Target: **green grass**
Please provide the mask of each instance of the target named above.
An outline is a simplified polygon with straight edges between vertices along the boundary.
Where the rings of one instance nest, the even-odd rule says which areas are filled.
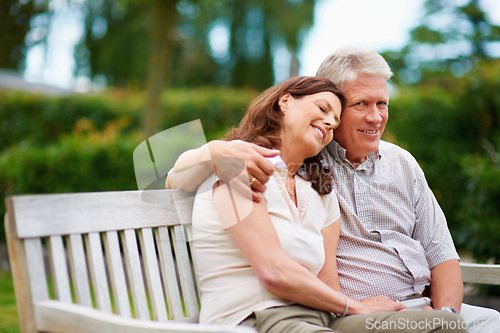
[[[20,332],[18,320],[17,309],[13,284],[11,273],[8,271],[0,271],[0,333],[18,333]]]

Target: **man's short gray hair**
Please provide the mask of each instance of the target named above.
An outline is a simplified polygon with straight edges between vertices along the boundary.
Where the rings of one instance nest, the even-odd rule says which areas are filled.
[[[387,80],[391,78],[393,74],[389,66],[383,57],[375,51],[359,47],[349,46],[337,50],[326,58],[322,63],[317,71],[316,76],[330,79],[342,92],[344,82],[348,82],[356,80],[359,75],[366,74],[382,77]]]

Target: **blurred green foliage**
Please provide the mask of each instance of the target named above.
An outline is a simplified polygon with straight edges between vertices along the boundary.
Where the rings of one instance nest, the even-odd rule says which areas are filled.
[[[489,157],[476,154],[464,156],[461,160],[462,169],[467,179],[464,190],[462,205],[456,214],[464,223],[461,234],[465,249],[469,250],[478,260],[485,261],[492,258],[498,263],[500,259],[500,250],[498,244],[498,240],[500,237],[500,211],[499,207],[500,199],[500,168],[498,157],[500,153],[498,150],[493,155]]]
[[[483,60],[499,58],[495,48],[500,41],[500,25],[495,24],[486,1],[476,0],[448,1],[444,0],[424,0],[423,5],[424,13],[419,21],[419,25],[410,30],[410,39],[401,49],[383,52],[384,58],[390,62],[392,70],[395,74],[394,80],[399,83],[420,83],[451,73],[457,77],[465,75],[479,66]]]
[[[50,97],[21,93],[0,93],[0,187],[1,191],[0,214],[4,213],[4,199],[6,195],[15,194],[123,190],[132,190],[137,189],[132,158],[134,149],[145,139],[138,130],[138,123],[145,101],[144,94],[136,91],[109,91],[100,95],[55,97]],[[205,135],[207,140],[218,138],[231,126],[236,125],[241,118],[247,105],[258,93],[253,90],[240,90],[217,88],[167,90],[162,97],[162,106],[164,110],[161,129],[168,129],[192,120],[201,119]],[[0,239],[4,239],[3,224],[0,230]]]
[[[492,61],[481,65],[478,69],[461,78],[445,75],[440,78],[415,86],[400,88],[397,98],[391,99],[388,132],[392,139],[410,151],[418,160],[425,172],[427,179],[448,219],[448,223],[458,248],[470,251],[476,259],[484,261],[491,259],[500,261],[500,247],[496,245],[500,235],[498,224],[500,217],[500,168],[498,162],[500,135],[500,62]]]
[[[9,271],[0,271],[0,333],[18,333],[20,332],[17,312],[17,308],[15,295],[13,286],[13,282],[11,274]]]
[[[119,130],[123,133],[128,133],[136,129],[139,125],[139,120],[145,104],[145,98],[143,92],[126,90],[115,90],[97,95],[75,95],[59,97],[54,97],[17,92],[0,93],[0,146],[3,151],[9,146],[25,142],[38,146],[48,144],[59,140],[61,136],[72,132],[80,119],[85,119],[91,121],[97,130],[102,130],[110,121],[125,117],[127,123]],[[165,92],[162,96],[163,119],[161,121],[161,129],[167,129],[191,120],[201,119],[206,133],[209,138],[218,137],[223,129],[238,123],[246,108],[247,103],[257,95],[257,91],[248,89],[212,88],[198,88],[196,89],[172,89]]]

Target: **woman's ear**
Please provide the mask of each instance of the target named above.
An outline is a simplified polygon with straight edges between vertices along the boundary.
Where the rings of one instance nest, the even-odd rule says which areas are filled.
[[[290,93],[286,92],[280,97],[278,103],[280,107],[281,111],[285,113],[292,96],[291,95]]]

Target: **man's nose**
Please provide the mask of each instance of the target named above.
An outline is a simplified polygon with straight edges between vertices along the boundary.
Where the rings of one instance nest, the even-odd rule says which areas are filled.
[[[366,121],[371,122],[376,122],[374,123],[380,122],[382,121],[382,117],[380,113],[380,110],[378,109],[376,104],[374,104],[369,106],[368,111],[365,117]]]

